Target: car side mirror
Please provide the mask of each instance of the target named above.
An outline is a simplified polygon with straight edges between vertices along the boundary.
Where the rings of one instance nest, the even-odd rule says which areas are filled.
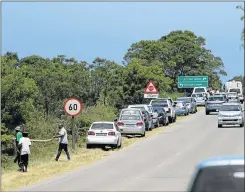
[[[173,104],[173,107],[176,107],[176,104]]]
[[[151,117],[153,117],[153,114],[151,114]]]
[[[116,119],[118,118],[114,119],[115,123],[118,119]]]

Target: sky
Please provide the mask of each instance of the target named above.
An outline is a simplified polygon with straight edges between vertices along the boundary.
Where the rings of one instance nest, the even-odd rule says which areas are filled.
[[[205,38],[207,47],[217,56],[221,57],[225,65],[225,69],[228,74],[228,77],[222,77],[222,81],[226,81],[237,75],[244,75],[244,52],[241,46],[241,34],[244,24],[240,19],[243,13],[235,8],[242,2],[143,2],[37,2],[2,2],[2,53],[9,51],[18,53],[19,57],[26,57],[34,54],[50,58],[60,55],[65,55],[68,57],[73,57],[77,60],[91,62],[97,57],[105,58],[111,60],[121,63],[127,50],[132,44],[141,40],[156,40],[174,30],[191,30],[197,35]]]

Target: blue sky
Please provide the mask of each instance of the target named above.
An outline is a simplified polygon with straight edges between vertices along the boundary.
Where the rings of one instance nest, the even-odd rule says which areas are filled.
[[[236,75],[244,75],[244,53],[240,46],[242,42],[240,40],[243,23],[240,19],[242,12],[236,9],[239,2],[232,3],[228,2],[187,2],[182,3],[178,2],[153,2],[149,3],[137,2],[123,2],[117,3],[93,2],[89,3],[81,2],[23,2],[19,3],[15,2],[3,2],[3,23],[2,39],[3,41],[2,49],[3,53],[9,51],[18,52],[19,56],[23,57],[35,54],[45,57],[53,57],[63,54],[69,57],[73,57],[80,61],[84,60],[91,63],[95,57],[100,57],[116,61],[120,63],[123,59],[125,53],[132,43],[142,40],[154,40],[174,30],[191,30],[206,39],[207,48],[212,50],[215,55],[221,57],[225,64],[225,69],[228,73],[228,77],[221,78],[225,81]]]

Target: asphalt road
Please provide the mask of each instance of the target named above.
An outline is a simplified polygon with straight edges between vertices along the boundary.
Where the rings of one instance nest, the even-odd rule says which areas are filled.
[[[205,110],[202,110],[171,127],[162,132],[137,143],[102,160],[84,167],[78,170],[45,182],[22,189],[19,191],[185,191],[189,180],[195,166],[199,161],[210,157],[224,155],[244,155],[244,128],[237,127],[235,128],[217,128],[217,115],[205,115]]]

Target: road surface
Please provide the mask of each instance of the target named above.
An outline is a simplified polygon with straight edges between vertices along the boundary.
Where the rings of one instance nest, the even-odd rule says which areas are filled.
[[[195,166],[199,161],[210,157],[222,155],[244,155],[244,128],[237,127],[235,128],[217,128],[217,115],[205,115],[205,110],[202,110],[197,113],[183,120],[179,123],[166,129],[166,130],[144,140],[140,141],[125,149],[112,155],[105,159],[81,168],[81,169],[42,183],[21,189],[19,191],[185,191],[189,180]]]

